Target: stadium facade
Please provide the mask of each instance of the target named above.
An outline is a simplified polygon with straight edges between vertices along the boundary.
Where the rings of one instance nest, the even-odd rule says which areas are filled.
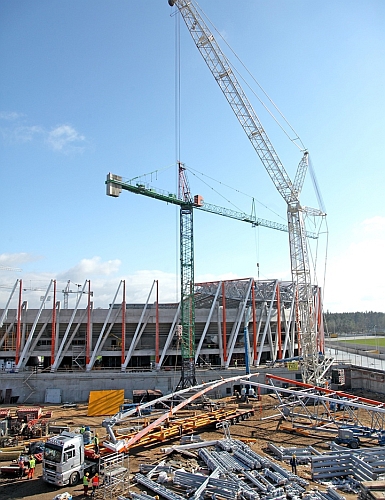
[[[103,387],[103,381],[117,376],[131,387],[134,379],[140,377],[139,385],[147,384],[147,388],[172,390],[175,376],[181,365],[179,325],[180,303],[159,304],[148,300],[143,304],[126,304],[124,300],[117,301],[118,292],[107,309],[93,308],[90,294],[85,308],[79,307],[80,299],[74,309],[70,309],[57,300],[48,308],[43,299],[40,309],[28,309],[28,302],[20,302],[17,308],[9,308],[11,295],[5,308],[0,310],[0,371],[4,380],[25,381],[21,400],[42,398],[42,391],[47,389],[46,380],[50,379],[64,394],[71,385],[76,392],[76,380],[100,380]],[[247,279],[195,284],[195,357],[197,370],[206,380],[214,378],[213,369],[222,374],[245,365],[246,356],[251,369],[256,370],[272,361],[296,357],[300,338],[300,326],[296,320],[296,293],[294,283],[275,280],[257,280]],[[317,327],[320,350],[323,350],[323,326],[320,288],[314,286],[314,317]],[[40,378],[41,391],[33,386],[28,396],[28,380]],[[83,398],[84,394],[77,394],[76,399]]]

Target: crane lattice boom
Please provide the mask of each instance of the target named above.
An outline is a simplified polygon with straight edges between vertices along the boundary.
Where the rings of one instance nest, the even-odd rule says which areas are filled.
[[[308,165],[308,153],[305,152],[299,164],[295,178],[294,184],[290,179],[252,106],[237,79],[228,60],[221,50],[213,35],[201,17],[193,2],[189,0],[169,0],[169,5],[177,7],[198,49],[227,100],[278,191],[287,204],[287,210],[292,278],[297,287],[298,300],[297,305],[297,328],[302,358],[302,375],[305,382],[319,384],[323,376],[324,368],[323,364],[320,360],[317,343],[316,323],[314,319],[314,298],[312,294],[311,278],[305,228],[303,216],[305,210],[300,204],[299,197],[303,184]],[[313,211],[319,215],[325,214]]]

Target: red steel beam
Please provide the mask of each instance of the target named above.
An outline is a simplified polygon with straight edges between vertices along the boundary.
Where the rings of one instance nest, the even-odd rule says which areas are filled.
[[[384,403],[366,398],[360,397],[355,396],[351,394],[322,387],[316,386],[302,382],[297,381],[290,379],[285,378],[270,374],[266,374],[266,379],[270,379],[288,383],[291,385],[294,385],[305,388],[311,388],[320,392],[327,394],[332,394],[341,397],[368,404],[375,406],[384,406]]]

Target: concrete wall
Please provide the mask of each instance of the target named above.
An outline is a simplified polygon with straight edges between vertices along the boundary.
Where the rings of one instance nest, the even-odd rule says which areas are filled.
[[[374,393],[385,394],[385,372],[379,370],[353,367],[351,369],[351,389],[354,390],[361,389],[365,391]]]
[[[6,389],[12,389],[12,396],[18,396],[17,404],[44,404],[46,389],[61,389],[62,402],[88,402],[89,392],[95,390],[109,390],[124,389],[126,399],[132,399],[132,389],[159,389],[165,394],[169,394],[177,385],[180,379],[180,372],[163,371],[133,372],[106,372],[95,370],[89,373],[80,372],[30,373],[23,372],[19,373],[1,373],[1,387],[4,396]],[[243,368],[224,370],[209,370],[197,369],[196,376],[198,383],[207,382],[244,374]],[[229,383],[219,387],[211,397],[223,397],[233,394],[233,384]],[[297,372],[289,371],[284,368],[269,368],[269,372],[287,378],[294,379]],[[262,369],[258,376],[253,377],[253,381],[265,382],[265,373]],[[251,373],[258,373],[254,369]]]

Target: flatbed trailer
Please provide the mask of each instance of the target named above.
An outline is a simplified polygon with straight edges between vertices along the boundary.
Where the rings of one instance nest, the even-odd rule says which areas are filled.
[[[253,408],[241,409],[234,407],[232,408],[224,408],[208,412],[204,412],[191,416],[183,418],[171,419],[166,420],[160,426],[155,428],[131,445],[124,447],[124,451],[168,440],[180,436],[202,430],[207,427],[213,427],[216,429],[222,427],[225,421],[230,425],[234,425],[253,416],[255,412]],[[100,455],[112,453],[110,449],[101,445],[100,448]],[[133,432],[120,437],[121,440],[130,440],[137,432]]]

